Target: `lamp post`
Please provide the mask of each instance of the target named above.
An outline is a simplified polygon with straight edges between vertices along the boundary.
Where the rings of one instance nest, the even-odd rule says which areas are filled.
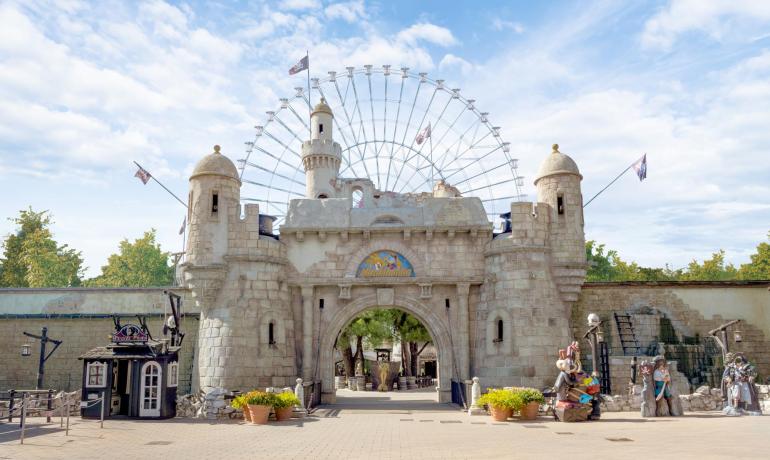
[[[47,336],[47,327],[42,327],[41,334],[40,336],[25,332],[22,333],[26,336],[40,340],[40,353],[36,389],[38,390],[43,387],[45,362],[56,350],[60,346],[62,342],[61,340],[52,339]],[[22,356],[31,356],[31,349],[30,345],[26,344],[22,346]],[[54,348],[46,355],[46,345],[49,341],[54,344]]]

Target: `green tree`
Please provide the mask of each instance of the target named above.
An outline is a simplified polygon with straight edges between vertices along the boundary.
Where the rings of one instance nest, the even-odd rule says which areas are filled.
[[[695,260],[689,263],[687,268],[679,279],[693,281],[710,281],[733,280],[738,278],[738,270],[731,264],[726,265],[724,260],[725,254],[724,250],[720,250],[712,254],[712,258],[705,260],[700,264]]]
[[[739,272],[739,278],[746,280],[770,280],[770,244],[767,242],[763,242],[757,245],[756,253],[750,256],[751,263],[741,265]],[[768,232],[768,241],[770,241],[770,232]]]
[[[174,277],[174,267],[169,265],[169,253],[161,250],[160,246],[156,241],[156,230],[152,229],[144,233],[143,237],[137,239],[132,243],[125,239],[120,242],[119,253],[109,256],[107,265],[103,266],[101,275],[87,281],[86,285],[90,286],[111,287],[136,287],[167,286],[172,284]]]
[[[3,243],[3,257],[0,261],[0,287],[62,287],[79,285],[82,274],[82,256],[80,252],[70,248],[66,245],[58,246],[48,228],[53,222],[48,211],[36,212],[31,208],[20,211],[19,217],[9,219],[18,226],[16,233],[7,236]]]

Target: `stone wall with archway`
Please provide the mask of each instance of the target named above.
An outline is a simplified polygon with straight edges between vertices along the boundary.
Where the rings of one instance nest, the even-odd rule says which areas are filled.
[[[391,305],[381,305],[376,294],[371,294],[360,297],[342,306],[321,329],[319,356],[319,373],[322,383],[322,403],[334,403],[336,399],[334,385],[334,355],[333,348],[338,334],[346,324],[364,311],[376,308],[398,308],[412,314],[422,322],[429,332],[437,350],[439,365],[438,402],[451,402],[451,380],[454,376],[453,355],[454,351],[447,321],[433,309],[413,297],[395,294]]]

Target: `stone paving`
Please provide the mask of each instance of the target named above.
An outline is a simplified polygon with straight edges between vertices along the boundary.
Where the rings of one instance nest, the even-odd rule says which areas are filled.
[[[434,403],[431,392],[381,393],[339,391],[338,404],[321,408],[305,420],[255,426],[236,421],[215,423],[186,419],[157,421],[107,420],[102,430],[97,422],[73,417],[69,438],[65,436],[58,423],[44,424],[42,419],[33,419],[24,445],[19,445],[18,424],[0,423],[0,459],[102,459],[118,457],[180,459],[347,458],[422,459],[471,458],[547,458],[566,457],[572,459],[749,458],[766,458],[770,443],[770,416],[727,418],[716,412],[692,414],[676,419],[641,419],[637,413],[609,413],[600,422],[573,424],[556,423],[548,416],[532,422],[494,422],[487,416],[470,417],[453,406]]]

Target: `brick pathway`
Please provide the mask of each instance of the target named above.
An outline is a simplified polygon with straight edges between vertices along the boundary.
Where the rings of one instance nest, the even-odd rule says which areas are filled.
[[[71,434],[67,438],[57,423],[43,424],[41,419],[34,419],[24,445],[18,445],[18,424],[0,423],[0,459],[88,459],[131,458],[196,459],[331,458],[338,459],[381,458],[385,459],[510,458],[628,459],[691,458],[766,458],[770,449],[770,416],[726,418],[716,413],[697,413],[674,419],[642,419],[635,413],[610,413],[597,423],[562,424],[545,417],[533,422],[494,423],[488,416],[470,417],[451,406],[432,403],[427,393],[348,393],[336,405],[324,407],[305,420],[255,426],[236,421],[215,423],[184,419],[156,421],[106,420],[104,429],[99,429],[99,423],[73,417]]]

